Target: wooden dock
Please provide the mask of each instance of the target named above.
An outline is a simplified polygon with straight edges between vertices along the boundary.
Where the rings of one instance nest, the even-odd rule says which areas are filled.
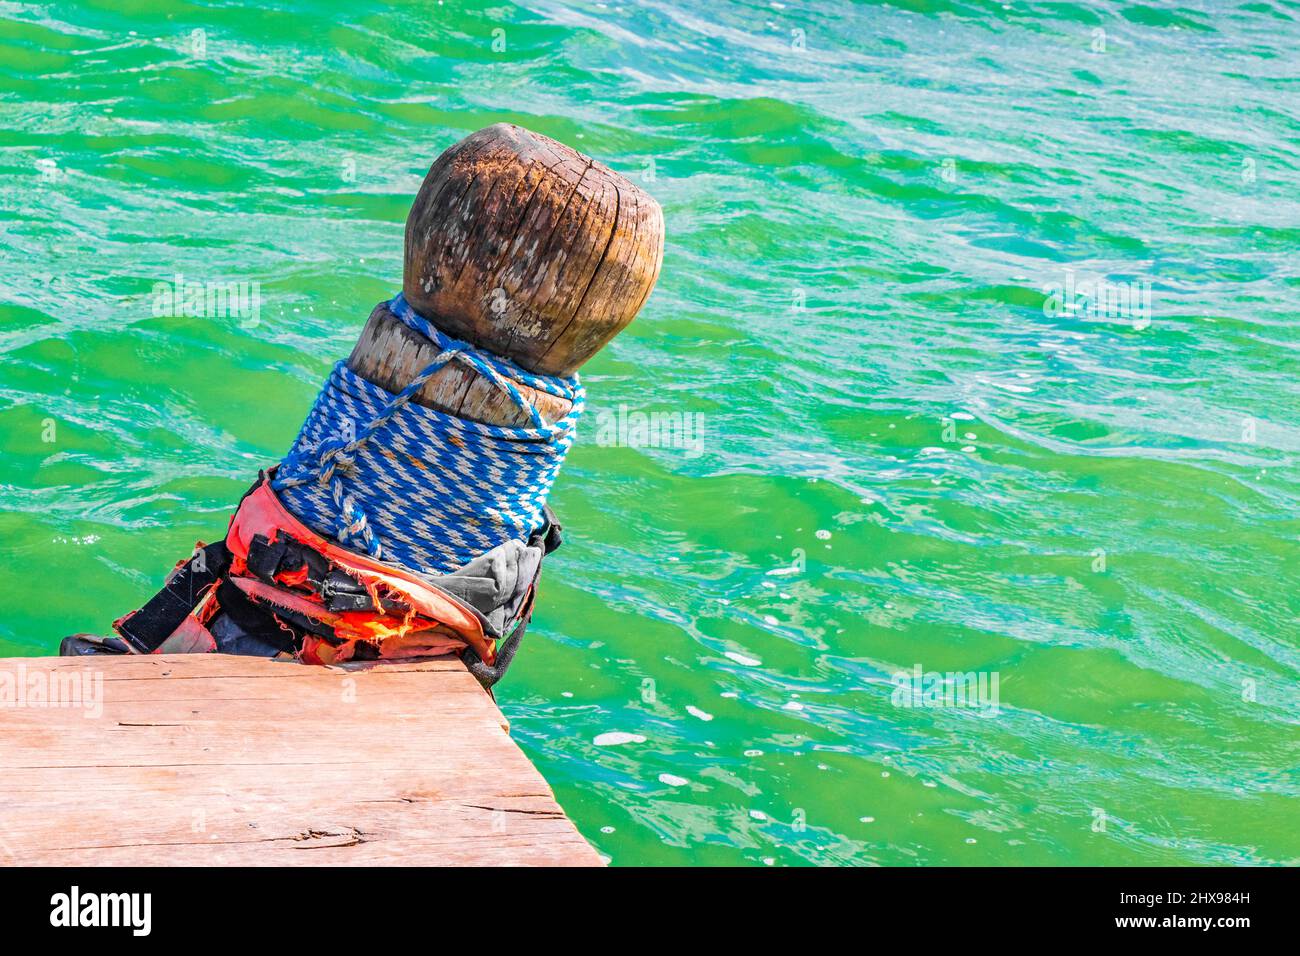
[[[559,808],[547,783],[508,735],[506,719],[458,659],[352,664],[329,668],[219,655],[0,659],[0,865],[601,865],[601,860]]]

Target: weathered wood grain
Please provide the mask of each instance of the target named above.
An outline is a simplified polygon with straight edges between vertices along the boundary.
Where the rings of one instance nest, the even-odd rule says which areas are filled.
[[[445,151],[431,167],[407,219],[404,291],[409,302],[451,334],[508,357],[532,371],[569,375],[634,318],[653,288],[661,264],[664,235],[662,211],[651,196],[604,165],[555,140],[511,124],[497,124],[476,132]]]
[[[375,307],[348,361],[349,367],[371,382],[393,392],[401,391],[435,359],[440,352],[430,340],[410,329],[393,315],[384,302]],[[465,419],[507,426],[526,426],[532,423],[531,418],[500,389],[460,362],[451,362],[436,372],[413,397],[419,404],[451,413]],[[549,424],[563,417],[572,408],[569,401],[520,384],[519,390]]]
[[[0,707],[0,865],[412,864],[417,865],[600,865],[600,859],[564,816],[545,781],[509,737],[500,711],[457,659],[352,664],[328,668],[221,655],[168,655],[144,657],[3,659],[0,671],[48,681],[52,675],[102,682],[102,708]]]
[[[444,152],[431,167],[407,217],[403,293],[414,308],[449,334],[500,355],[531,371],[570,376],[633,319],[650,295],[661,268],[665,226],[659,204],[640,188],[602,164],[550,138],[510,124],[497,124],[470,135]],[[427,366],[437,351],[380,306],[375,308],[348,365],[364,378],[395,392]],[[525,424],[529,419],[500,391],[460,364],[440,371],[418,394],[417,402],[478,421],[507,425]],[[527,389],[545,419],[553,421],[568,412],[568,402]]]

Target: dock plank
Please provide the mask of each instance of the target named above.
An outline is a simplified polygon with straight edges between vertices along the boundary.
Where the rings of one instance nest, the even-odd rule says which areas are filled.
[[[164,655],[147,657],[0,659],[0,850],[3,865],[601,865],[601,860],[559,808],[547,783],[508,735],[507,721],[457,658],[320,667],[220,655]],[[50,695],[77,706],[48,706]]]

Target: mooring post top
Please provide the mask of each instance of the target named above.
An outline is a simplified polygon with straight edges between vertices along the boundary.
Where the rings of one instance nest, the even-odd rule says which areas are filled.
[[[403,293],[410,304],[447,333],[505,357],[532,372],[570,376],[632,320],[648,298],[661,268],[665,226],[659,204],[640,188],[606,166],[550,138],[515,125],[501,123],[482,129],[450,147],[432,164],[412,207],[406,225]]]

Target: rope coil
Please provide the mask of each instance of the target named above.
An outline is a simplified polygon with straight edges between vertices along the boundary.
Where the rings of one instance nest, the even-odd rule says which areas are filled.
[[[336,364],[315,401],[293,445],[279,467],[273,485],[286,507],[308,526],[372,557],[425,573],[447,573],[510,539],[525,541],[545,524],[544,507],[550,490],[573,440],[586,400],[578,375],[567,378],[536,374],[447,335],[416,313],[400,294],[389,303],[389,310],[408,327],[432,341],[440,350],[434,360],[397,395],[358,376],[342,360]],[[411,401],[435,372],[454,360],[468,366],[502,390],[530,418],[532,426],[502,426],[468,421]],[[573,407],[564,417],[549,425],[519,390],[518,383],[571,401]]]

